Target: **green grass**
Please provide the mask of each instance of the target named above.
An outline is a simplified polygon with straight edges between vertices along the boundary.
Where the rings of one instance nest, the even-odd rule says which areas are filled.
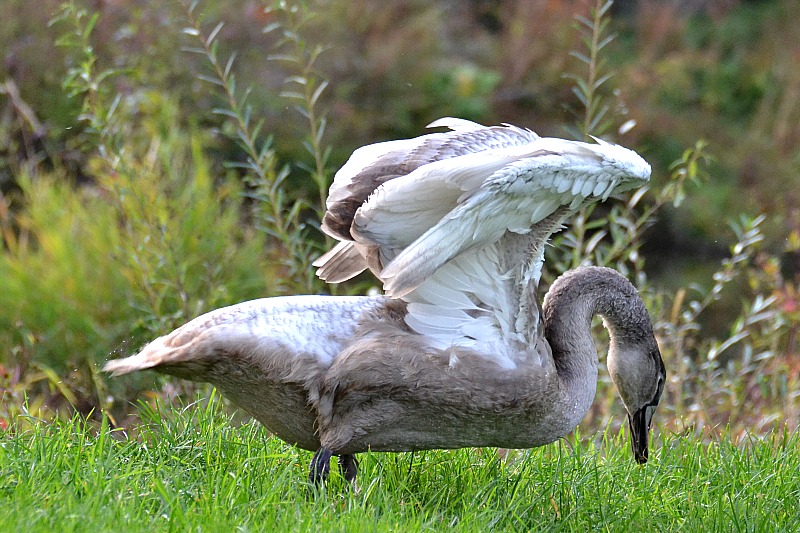
[[[510,452],[504,459],[494,449],[442,451],[408,454],[361,454],[359,493],[344,490],[344,482],[335,474],[327,490],[313,495],[305,480],[310,454],[284,444],[253,422],[235,426],[217,401],[196,403],[182,410],[138,408],[143,421],[135,438],[107,426],[92,427],[76,418],[71,422],[44,423],[20,418],[0,438],[0,531],[316,531],[398,531],[447,530],[464,531],[543,530],[676,531],[791,531],[800,529],[800,435],[788,433],[735,445],[724,436],[707,444],[692,437],[662,435],[647,466],[641,467],[632,462],[625,435],[605,436],[599,446],[576,437],[540,449]]]

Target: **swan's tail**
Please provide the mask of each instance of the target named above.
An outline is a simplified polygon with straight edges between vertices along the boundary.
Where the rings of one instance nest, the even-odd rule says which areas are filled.
[[[144,347],[138,354],[128,357],[107,362],[103,370],[114,376],[124,375],[132,372],[150,369],[162,373],[173,375],[195,381],[206,381],[206,374],[219,352],[215,347],[212,339],[203,339],[203,335],[195,337],[188,342],[181,342],[181,328],[169,334],[156,339]]]
[[[149,344],[137,354],[132,356],[107,362],[103,368],[104,371],[109,373],[114,376],[122,375],[137,371],[149,369],[154,369],[166,361],[174,358],[176,349],[168,347],[164,341],[167,336],[156,339]]]
[[[243,338],[249,330],[250,321],[235,312],[238,308],[232,307],[210,312],[195,319],[169,333],[154,340],[145,346],[138,354],[125,358],[109,361],[102,370],[116,376],[148,369],[196,381],[206,381],[208,372],[213,365],[220,360],[220,356],[236,350],[237,346],[246,345]],[[239,317],[242,322],[236,322]]]

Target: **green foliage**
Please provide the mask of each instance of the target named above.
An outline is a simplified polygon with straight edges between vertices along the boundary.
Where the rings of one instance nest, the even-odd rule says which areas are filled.
[[[646,115],[648,119],[639,121],[642,134],[650,137],[648,159],[668,162],[675,143],[686,144],[703,137],[717,156],[715,165],[709,169],[710,181],[688,201],[686,215],[669,222],[676,228],[674,235],[705,247],[724,237],[725,225],[718,220],[744,211],[773,213],[775,218],[767,223],[782,229],[767,231],[767,244],[779,248],[784,233],[792,230],[791,212],[798,203],[797,188],[792,186],[800,169],[797,158],[800,126],[800,101],[797,96],[800,80],[793,56],[800,33],[796,24],[800,6],[797,2],[776,1],[772,2],[738,2],[714,14],[700,12],[690,15],[675,7],[651,5],[637,20],[644,22],[637,29],[637,38],[628,50],[638,64],[629,69],[627,101],[637,118]]]
[[[295,103],[295,108],[307,121],[308,133],[302,144],[315,163],[310,166],[301,161],[297,164],[306,171],[315,186],[319,201],[315,207],[318,220],[324,214],[329,178],[328,162],[331,148],[324,145],[324,136],[327,125],[327,116],[319,110],[320,99],[328,87],[328,81],[317,70],[318,59],[325,49],[322,45],[311,46],[306,40],[304,34],[316,15],[304,2],[290,3],[279,3],[276,8],[266,8],[264,13],[274,13],[279,16],[279,20],[270,24],[263,29],[264,34],[279,30],[282,36],[275,47],[281,52],[270,56],[271,60],[282,61],[293,70],[294,74],[286,78],[285,83],[286,87],[281,96]]]
[[[36,175],[18,175],[19,194],[0,198],[6,207],[0,211],[4,252],[0,257],[0,307],[0,361],[14,377],[9,379],[8,390],[20,400],[19,390],[58,390],[73,407],[83,410],[106,403],[105,384],[94,368],[116,350],[134,351],[142,343],[207,310],[269,293],[270,270],[265,266],[264,237],[241,223],[243,198],[238,181],[232,173],[215,179],[205,153],[211,140],[194,126],[180,127],[177,107],[169,97],[144,90],[136,94],[135,106],[110,92],[106,85],[115,71],[96,72],[96,58],[88,41],[97,18],[68,3],[55,22],[69,25],[68,37],[60,41],[83,58],[66,78],[66,89],[84,100],[82,115],[87,133],[83,142],[91,152],[87,163],[94,183],[76,187],[57,172],[36,169]],[[70,370],[67,384],[52,377]]]
[[[765,74],[757,63],[749,57],[748,51],[758,43],[763,37],[771,10],[767,9],[758,10],[750,6],[741,6],[719,24],[714,24],[707,17],[700,15],[690,20],[687,25],[686,38],[692,48],[697,49],[701,43],[713,43],[713,47],[718,51],[718,56],[695,65],[689,70],[694,89],[688,93],[695,97],[701,105],[714,110],[722,116],[737,121],[751,117],[757,112],[759,104],[763,99],[770,76]]]
[[[77,188],[55,176],[43,175],[21,179],[18,202],[25,206],[25,215],[14,219],[18,231],[10,230],[11,220],[5,219],[4,243],[8,250],[0,257],[0,274],[4,290],[0,292],[0,347],[4,364],[26,364],[31,358],[61,372],[83,361],[91,365],[104,360],[126,338],[126,350],[133,350],[144,341],[210,309],[268,292],[262,237],[240,224],[241,196],[235,180],[213,183],[195,133],[171,130],[166,138],[155,138],[147,160],[137,161],[129,173],[97,174],[99,186]],[[154,108],[161,120],[166,107]]]
[[[706,109],[733,122],[751,117],[758,111],[758,105],[763,99],[769,80],[753,66],[743,63],[743,58],[735,57],[719,61],[715,58],[702,58],[692,65],[675,62],[666,62],[662,67],[662,74],[673,77],[672,82],[659,88],[659,96],[664,105],[676,110],[696,105]]]
[[[290,62],[298,68],[299,73],[289,78],[286,82],[301,87],[300,91],[287,90],[282,95],[299,103],[296,107],[308,121],[310,135],[303,145],[314,158],[314,167],[308,170],[317,190],[319,203],[314,206],[301,197],[292,196],[285,182],[289,172],[288,166],[280,169],[269,137],[263,131],[265,120],[253,120],[253,108],[247,103],[252,89],[238,90],[233,68],[236,55],[232,54],[223,62],[220,55],[217,38],[224,25],[220,22],[207,35],[195,15],[196,2],[183,4],[189,26],[183,32],[198,39],[201,47],[187,49],[206,58],[211,67],[212,74],[198,77],[220,88],[224,102],[223,106],[214,109],[214,113],[232,121],[235,140],[246,158],[243,163],[229,161],[226,166],[241,170],[250,197],[255,200],[254,215],[257,225],[283,249],[274,255],[274,259],[286,269],[275,292],[311,292],[322,284],[314,276],[310,264],[321,250],[310,237],[304,219],[307,210],[312,210],[319,221],[324,210],[327,182],[326,166],[328,154],[321,144],[327,120],[318,114],[317,103],[328,82],[318,81],[314,73],[314,64],[322,49],[306,50],[300,32],[311,15],[302,4],[281,3],[276,11],[286,19],[272,24],[265,30],[284,29],[283,48],[289,48],[288,53],[274,57]]]
[[[582,106],[582,113],[576,110],[571,111],[578,119],[576,138],[588,140],[591,135],[603,136],[611,125],[611,119],[608,115],[610,108],[604,90],[614,73],[607,68],[608,59],[605,49],[616,38],[615,34],[609,32],[610,17],[609,12],[614,0],[596,0],[588,18],[582,15],[576,15],[575,29],[580,35],[584,50],[571,50],[570,55],[580,61],[587,70],[586,74],[566,74],[565,77],[575,82],[572,91]]]
[[[779,346],[792,330],[775,305],[774,286],[757,287],[731,324],[726,338],[716,339],[703,332],[702,315],[713,311],[713,306],[734,280],[758,276],[761,270],[754,261],[764,237],[761,228],[766,216],[751,217],[741,216],[739,221],[731,223],[735,238],[729,256],[712,276],[710,291],[698,285],[680,289],[672,295],[649,288],[640,251],[644,231],[653,224],[660,209],[668,204],[678,208],[686,198],[686,186],[707,180],[707,165],[711,161],[706,142],[699,141],[670,166],[669,179],[648,198],[649,187],[643,187],[610,206],[592,204],[575,215],[568,228],[555,236],[552,248],[548,249],[544,281],[549,282],[560,273],[583,264],[609,266],[636,280],[657,317],[656,328],[669,377],[659,414],[667,416],[669,425],[699,433],[725,425],[737,435],[753,431],[760,433],[776,428],[800,407],[800,377],[795,374],[785,352]],[[584,113],[576,113],[577,129],[587,136],[594,132],[593,127],[605,132],[615,126],[611,116],[602,121],[609,106],[591,90],[607,83],[611,75],[601,76],[602,84],[594,81],[604,66],[605,47],[612,38],[600,39],[608,24],[608,4],[598,1],[590,19],[580,19],[579,31],[587,53],[573,53],[587,66],[586,73],[571,76],[576,83],[572,90],[581,96]],[[615,403],[616,395],[608,375],[603,372],[598,390],[598,399],[582,427],[604,428],[614,417],[622,420],[623,413]],[[597,327],[598,336],[604,335]]]
[[[633,462],[625,434],[606,433],[599,444],[574,438],[538,449],[503,453],[489,449],[422,452],[411,454],[360,454],[359,493],[346,490],[334,467],[329,489],[311,497],[305,478],[311,454],[286,445],[253,422],[235,428],[216,399],[198,401],[178,411],[145,406],[139,408],[144,424],[137,438],[126,438],[103,419],[100,424],[88,424],[79,418],[50,424],[22,418],[0,437],[0,528],[7,531],[83,530],[88,522],[97,530],[151,531],[156,530],[394,531],[449,530],[458,531],[629,530],[790,530],[796,525],[796,506],[800,493],[800,435],[783,431],[763,440],[747,439],[735,444],[726,432],[708,444],[692,436],[665,433],[645,469]]]
[[[4,244],[9,248],[0,259],[0,276],[4,282],[4,290],[0,292],[0,303],[5,311],[0,317],[4,346],[22,345],[26,338],[34,338],[38,349],[46,351],[49,359],[63,370],[66,362],[79,354],[93,353],[99,359],[95,346],[113,324],[130,320],[131,312],[126,302],[118,300],[119,290],[129,282],[112,259],[115,249],[121,246],[121,236],[116,229],[116,215],[113,208],[89,191],[75,189],[68,184],[46,176],[35,179],[25,178],[20,182],[26,205],[25,217],[16,219],[21,228],[18,237],[8,232]]]
[[[463,64],[431,73],[424,81],[423,88],[429,96],[425,99],[429,102],[429,109],[422,109],[418,111],[428,114],[459,117],[471,120],[478,120],[487,114],[489,98],[501,81],[500,76],[497,72],[483,69],[471,64]]]

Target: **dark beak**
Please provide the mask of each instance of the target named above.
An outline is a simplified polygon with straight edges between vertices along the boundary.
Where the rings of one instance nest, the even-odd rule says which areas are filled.
[[[650,423],[655,410],[655,406],[649,405],[628,416],[630,428],[632,452],[637,463],[642,464],[646,463],[648,459],[648,442]]]

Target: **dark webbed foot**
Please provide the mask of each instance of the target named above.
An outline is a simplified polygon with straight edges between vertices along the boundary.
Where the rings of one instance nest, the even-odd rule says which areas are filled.
[[[309,476],[309,482],[316,486],[321,486],[326,482],[330,471],[330,460],[333,455],[332,451],[326,448],[322,447],[314,454],[310,465]],[[353,486],[357,475],[358,465],[358,461],[354,455],[350,454],[344,454],[339,457],[338,463],[342,475],[345,480]]]
[[[319,486],[326,482],[330,469],[330,460],[334,452],[323,447],[316,452],[313,457],[310,465],[309,482],[316,486]]]
[[[339,457],[339,467],[343,477],[347,481],[351,484],[354,484],[357,475],[358,461],[354,454],[344,454]]]

